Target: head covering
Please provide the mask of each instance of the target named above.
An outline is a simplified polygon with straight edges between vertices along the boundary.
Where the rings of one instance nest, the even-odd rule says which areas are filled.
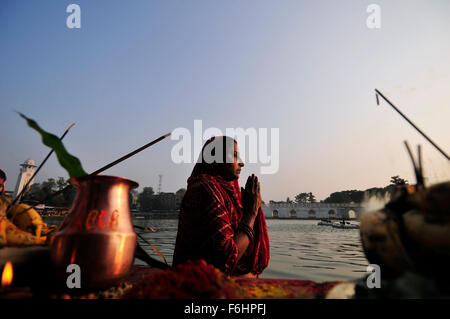
[[[197,162],[191,174],[191,177],[201,175],[199,174],[219,175],[219,165],[229,162],[234,159],[234,147],[237,142],[233,138],[226,136],[222,136],[218,137],[212,137],[206,141],[202,148]]]
[[[234,235],[243,216],[243,209],[239,184],[237,179],[229,181],[220,176],[218,165],[225,165],[220,163],[207,163],[204,159],[205,148],[212,142],[223,142],[224,148],[224,160],[227,153],[225,147],[231,139],[234,145],[234,140],[228,137],[213,137],[207,141],[203,147],[199,158],[188,180],[188,187],[181,206],[178,231],[174,257],[174,265],[192,259],[204,259],[229,274],[238,275],[249,273],[259,275],[268,266],[270,255],[269,241],[267,227],[263,212],[260,208],[254,224],[255,239],[250,243],[241,259],[237,260],[238,251],[234,239]]]
[[[0,169],[0,178],[2,178],[5,182],[7,179],[6,175],[4,171]]]

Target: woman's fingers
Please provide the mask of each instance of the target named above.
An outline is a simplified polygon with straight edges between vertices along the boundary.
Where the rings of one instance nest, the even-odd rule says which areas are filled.
[[[253,189],[254,177],[253,173],[252,175],[248,177],[246,184],[246,190],[250,192],[251,193]]]
[[[253,174],[252,175],[248,177],[247,182],[246,180],[245,190],[251,193],[256,194],[260,191],[260,183],[257,176]]]
[[[251,187],[251,176],[249,176],[246,183],[245,188],[246,191],[250,191]]]
[[[252,189],[253,193],[257,194],[255,193],[257,193],[258,185],[258,179],[255,175],[251,175],[253,176],[253,182]]]

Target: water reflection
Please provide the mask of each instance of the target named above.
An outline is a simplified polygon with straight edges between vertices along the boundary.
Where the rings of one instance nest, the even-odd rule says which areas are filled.
[[[268,220],[268,225],[271,248],[271,260],[268,268],[263,274],[263,278],[281,278],[304,279],[317,281],[348,280],[359,278],[364,274],[368,263],[362,250],[359,234],[359,230],[349,229],[338,229],[326,226],[318,226],[316,221],[288,220]]]
[[[317,281],[348,280],[359,278],[365,273],[368,263],[361,248],[359,230],[337,229],[325,226],[318,226],[316,221],[288,220],[267,220],[271,249],[271,258],[269,266],[262,274],[261,278],[276,278],[305,279]],[[167,260],[171,265],[178,220],[140,220],[135,222],[139,225],[147,225],[159,230],[155,233],[145,233],[144,236],[165,255]],[[145,246],[147,250],[157,258],[150,247]]]
[[[364,275],[368,262],[365,257],[360,243],[359,230],[351,229],[338,229],[326,226],[318,226],[316,221],[271,219],[267,220],[271,251],[271,259],[268,267],[261,276],[261,278],[272,278],[303,279],[321,282],[325,281],[358,279]],[[167,261],[171,266],[178,223],[177,219],[137,219],[132,222],[140,226],[148,226],[154,228],[158,232],[139,232],[159,250],[166,257]],[[153,258],[160,259],[148,244],[139,239],[140,243]],[[135,264],[140,265],[145,264],[139,260],[135,260]]]

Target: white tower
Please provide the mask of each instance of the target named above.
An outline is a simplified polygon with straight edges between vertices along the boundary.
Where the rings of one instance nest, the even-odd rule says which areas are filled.
[[[14,194],[14,198],[18,196],[19,195],[23,188],[28,182],[34,173],[36,169],[37,166],[36,166],[34,161],[30,158],[20,165],[21,167],[20,171],[16,185]],[[34,179],[30,182],[30,186],[34,183]]]

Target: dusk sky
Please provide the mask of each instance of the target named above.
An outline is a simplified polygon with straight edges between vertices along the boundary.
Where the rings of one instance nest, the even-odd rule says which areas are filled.
[[[335,191],[386,186],[394,174],[415,182],[412,166],[402,141],[407,140],[415,151],[418,143],[422,145],[425,173],[429,184],[450,179],[450,163],[438,152],[384,101],[377,107],[374,91],[377,87],[443,149],[450,153],[450,0],[414,0],[378,1],[374,0],[316,1],[285,0],[275,1],[146,0],[120,1],[32,1],[0,0],[0,166],[8,175],[6,190],[14,190],[21,163],[30,157],[39,165],[49,151],[40,138],[14,111],[19,111],[36,120],[42,128],[60,136],[72,122],[77,123],[63,141],[68,151],[79,158],[87,172],[91,172],[160,136],[177,128],[187,128],[193,136],[194,120],[202,120],[203,129],[215,127],[225,132],[225,128],[279,128],[279,168],[276,174],[260,174],[261,163],[245,165],[240,180],[242,187],[250,173],[260,176],[263,201],[284,200],[301,192],[313,192],[319,201]],[[173,192],[185,186],[194,163],[176,164],[171,157],[171,149],[179,142],[169,138],[103,173],[125,177],[138,181],[140,191],[144,186],[158,187],[158,175],[163,174],[162,191]],[[36,181],[41,182],[51,177],[69,177],[53,155],[38,175]],[[68,29],[66,8],[73,2],[81,7],[81,28]],[[366,23],[369,4],[378,4],[381,10],[381,28],[369,29]]]

